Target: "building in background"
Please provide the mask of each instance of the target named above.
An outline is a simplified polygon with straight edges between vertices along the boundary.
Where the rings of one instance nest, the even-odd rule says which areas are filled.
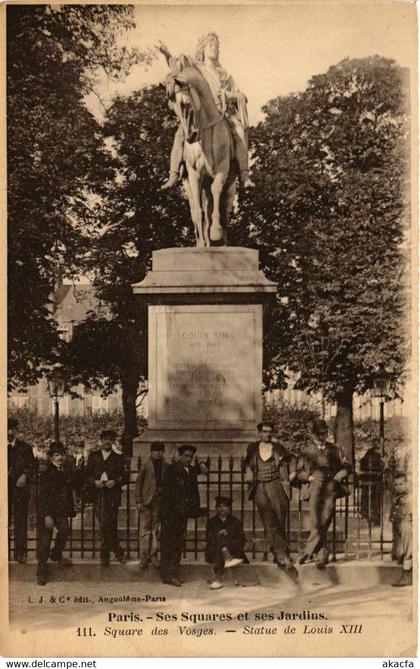
[[[86,318],[88,312],[94,311],[99,315],[105,315],[109,311],[106,305],[97,300],[92,284],[61,284],[54,293],[54,316],[58,323],[61,336],[68,342],[72,337],[74,327]],[[121,409],[121,392],[119,388],[113,393],[104,399],[99,392],[86,393],[83,386],[77,386],[73,389],[80,395],[82,399],[75,399],[66,394],[60,401],[60,415],[73,415],[82,416],[89,412],[112,412],[117,409]],[[34,386],[30,386],[24,392],[12,391],[8,401],[9,409],[26,407],[43,415],[53,415],[53,402],[49,395],[47,378],[43,378]]]

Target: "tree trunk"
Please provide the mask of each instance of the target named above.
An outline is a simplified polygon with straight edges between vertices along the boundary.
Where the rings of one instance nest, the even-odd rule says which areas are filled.
[[[139,375],[134,371],[131,373],[121,374],[122,398],[122,403],[124,422],[123,447],[124,455],[132,457],[132,444],[134,437],[138,436],[137,421],[137,413],[136,409],[137,393],[139,381]]]
[[[352,386],[345,386],[343,391],[337,394],[336,400],[337,410],[334,429],[336,442],[343,450],[354,468],[355,460],[354,445],[353,422],[353,394],[354,390]]]

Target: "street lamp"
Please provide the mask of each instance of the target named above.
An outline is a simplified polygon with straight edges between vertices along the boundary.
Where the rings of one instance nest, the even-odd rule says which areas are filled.
[[[62,371],[59,369],[57,369],[52,371],[48,378],[48,382],[49,394],[52,400],[54,398],[54,429],[55,441],[59,441],[59,400],[63,397],[65,389],[65,380]]]
[[[380,398],[380,409],[379,432],[379,436],[381,447],[382,459],[384,456],[384,407],[385,400],[389,398],[390,388],[390,376],[381,362],[378,370],[375,374],[373,380],[373,392],[374,396]]]

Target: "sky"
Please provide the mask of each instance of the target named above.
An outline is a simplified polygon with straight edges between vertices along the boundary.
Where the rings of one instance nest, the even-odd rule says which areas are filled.
[[[220,62],[233,76],[237,85],[248,97],[248,109],[251,125],[262,118],[261,107],[269,100],[281,95],[304,90],[308,81],[313,75],[320,74],[344,58],[359,58],[377,54],[394,59],[403,67],[415,63],[415,9],[413,4],[406,2],[388,2],[374,3],[366,0],[362,2],[297,2],[278,2],[274,5],[250,5],[242,4],[144,5],[135,7],[136,28],[125,36],[124,43],[143,49],[151,49],[158,39],[164,41],[173,55],[181,53],[194,54],[197,37],[212,30],[220,37]],[[129,94],[147,84],[162,82],[168,71],[164,57],[158,56],[146,72],[143,66],[135,66],[126,80],[116,83],[103,78],[98,81],[98,92],[106,106],[116,94]],[[100,106],[95,96],[89,96],[88,105],[96,113],[100,113]]]

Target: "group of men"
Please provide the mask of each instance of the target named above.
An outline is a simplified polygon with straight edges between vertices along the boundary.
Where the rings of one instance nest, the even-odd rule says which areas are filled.
[[[286,526],[292,486],[299,486],[301,500],[308,500],[310,532],[305,547],[298,559],[299,566],[315,557],[318,569],[325,569],[328,560],[327,537],[337,498],[348,494],[345,481],[351,470],[349,462],[339,447],[328,441],[328,427],[324,420],[313,420],[311,437],[296,458],[274,439],[273,427],[268,421],[258,424],[258,440],[248,445],[244,461],[244,474],[248,487],[249,498],[254,500],[263,526],[265,541],[277,566],[294,579],[298,578],[298,572],[293,562],[287,540]],[[127,461],[114,448],[116,435],[114,430],[107,429],[101,431],[99,448],[91,452],[85,465],[73,466],[61,442],[52,442],[49,451],[49,459],[38,479],[37,530],[38,583],[43,586],[48,580],[48,560],[70,567],[72,562],[62,556],[70,530],[69,518],[75,515],[73,490],[83,490],[84,497],[93,504],[101,535],[101,565],[108,566],[112,551],[119,562],[125,563],[126,558],[118,539],[118,511],[121,500],[121,489],[129,480]],[[178,459],[169,463],[164,457],[165,445],[159,441],[150,446],[150,457],[141,463],[136,482],[136,505],[140,520],[140,567],[147,570],[150,563],[158,568],[162,582],[175,587],[181,587],[180,564],[187,533],[188,519],[200,516],[199,476],[208,474],[206,463],[197,461],[195,446],[188,444],[178,446]],[[213,565],[214,577],[210,585],[212,589],[221,589],[225,570],[248,561],[244,552],[246,540],[242,524],[232,513],[232,500],[226,496],[217,496],[216,513],[208,519],[206,530],[206,560]],[[25,562],[29,488],[29,481],[35,462],[31,447],[16,438],[17,422],[9,418],[8,429],[9,525],[13,518],[15,559],[19,562]],[[396,477],[394,502],[391,512],[395,536],[394,556],[403,566],[403,575],[395,585],[409,585],[411,581],[412,540],[411,535],[411,513],[406,475],[400,474]],[[160,527],[160,560],[158,560],[158,537]],[[54,528],[57,532],[51,549]]]
[[[277,565],[293,578],[298,578],[298,572],[292,560],[287,540],[286,524],[292,485],[299,485],[303,499],[309,500],[310,532],[306,546],[299,558],[299,565],[316,555],[318,568],[324,569],[328,561],[327,536],[337,497],[348,493],[343,482],[350,472],[350,466],[340,449],[335,445],[327,441],[328,429],[324,420],[314,420],[311,442],[303,447],[299,458],[292,458],[289,452],[273,439],[273,427],[268,421],[257,425],[259,439],[248,446],[244,461],[245,477],[249,487],[249,498],[254,500],[262,522],[266,544],[269,548]],[[181,586],[179,570],[181,555],[186,536],[188,518],[196,518],[200,511],[197,476],[207,473],[205,463],[192,464],[196,451],[195,446],[185,445],[178,448],[179,460],[168,465],[163,458],[164,445],[158,442],[151,445],[150,459],[141,464],[136,486],[136,503],[140,516],[141,538],[141,567],[146,569],[149,563],[157,564],[157,530],[161,524],[161,549],[160,572],[163,582],[176,586]],[[215,577],[210,586],[214,589],[222,587],[222,578],[225,569],[247,561],[244,553],[245,537],[240,521],[231,514],[232,499],[220,496],[216,500],[216,514],[208,520],[206,532],[206,559],[214,565]]]
[[[83,491],[84,497],[93,503],[96,518],[99,524],[101,539],[100,559],[103,566],[109,565],[111,550],[119,562],[125,563],[126,558],[118,539],[118,511],[121,500],[121,488],[129,481],[129,472],[123,456],[114,450],[116,432],[111,429],[101,430],[99,449],[91,452],[85,466],[83,460],[75,464],[60,441],[54,441],[50,444],[47,464],[38,468],[36,501],[37,523],[37,558],[38,562],[37,579],[39,585],[45,585],[48,579],[48,560],[64,566],[72,566],[71,561],[62,555],[71,530],[69,519],[75,516],[74,491]],[[29,482],[34,473],[36,463],[31,446],[16,438],[18,423],[12,417],[8,422],[8,494],[9,526],[13,523],[14,533],[14,558],[19,563],[26,563],[26,550],[29,495]],[[54,544],[51,548],[54,530],[55,534]]]

